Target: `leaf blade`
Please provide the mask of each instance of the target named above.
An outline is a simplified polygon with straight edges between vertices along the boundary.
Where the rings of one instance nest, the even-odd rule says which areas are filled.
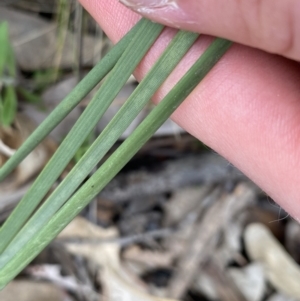
[[[87,75],[73,90],[67,97],[62,100],[60,104],[56,107],[44,121],[31,135],[21,146],[16,152],[0,169],[0,182],[4,180],[17,166],[49,133],[75,108],[78,104],[112,69],[136,33],[140,26],[140,22],[138,22],[126,36],[117,44],[111,50]]]
[[[143,18],[140,27],[133,39],[94,97],[77,121],[69,133],[31,187],[5,222],[0,231],[0,254],[5,249],[30,216],[70,161],[74,156],[77,150],[82,144],[111,103],[117,95],[133,71],[162,31],[163,25],[157,24]]]
[[[6,22],[4,22],[0,24],[0,43],[1,47],[0,58],[0,78],[4,73],[4,72],[7,60],[9,48],[8,47],[8,41],[9,43],[8,36],[8,23]]]
[[[216,39],[211,45],[186,74],[164,99],[152,111],[136,130],[125,141],[109,159],[101,167],[58,212],[42,230],[23,248],[22,252],[18,253],[0,272],[0,287],[3,287],[12,279],[68,224],[101,190],[120,170],[138,150],[179,106],[184,100],[215,65],[231,46],[232,42],[222,39]]]
[[[13,122],[15,118],[17,111],[17,98],[14,87],[10,86],[8,86],[4,88],[4,90],[1,107],[1,111],[0,124],[5,127],[9,127]]]
[[[134,119],[140,112],[161,85],[171,73],[186,53],[194,43],[199,35],[194,33],[180,31],[173,40],[146,76],[133,93],[121,108],[116,115],[103,131],[90,148],[73,169],[69,173],[64,180],[49,197],[46,201],[15,237],[0,257],[0,269],[40,230],[75,191],[96,165],[104,156]]]

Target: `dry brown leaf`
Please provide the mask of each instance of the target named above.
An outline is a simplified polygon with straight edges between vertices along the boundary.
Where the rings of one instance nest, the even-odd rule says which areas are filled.
[[[169,201],[165,204],[164,208],[166,212],[165,225],[169,226],[177,223],[183,220],[190,213],[198,210],[199,204],[204,198],[208,193],[211,188],[211,185],[202,185],[199,187],[197,186],[184,188],[174,192]]]
[[[81,283],[73,276],[66,276],[68,275],[63,276],[61,272],[61,265],[50,265],[44,264],[42,265],[32,265],[26,268],[26,273],[35,279],[40,280],[45,280],[50,282],[61,288],[79,295],[85,295],[89,296],[93,295],[95,296],[97,295],[92,288],[87,285]]]
[[[132,262],[140,264],[146,268],[151,269],[159,267],[168,267],[173,264],[172,263],[174,259],[173,253],[169,252],[163,252],[144,250],[137,246],[132,246],[125,251],[123,255],[123,258]]]
[[[241,291],[248,301],[261,301],[266,291],[266,283],[265,279],[264,270],[260,263],[255,263],[247,266],[243,268],[231,268],[227,270],[229,274],[240,291]]]
[[[297,300],[293,299],[281,294],[276,294],[272,295],[269,299],[268,297],[267,301],[295,301]]]
[[[261,262],[264,266],[266,275],[271,284],[278,290],[290,297],[300,300],[300,287],[299,283],[300,275],[300,268],[299,266],[286,251],[283,247],[275,238],[269,229],[265,226],[261,224],[256,223],[254,224],[250,224],[246,229],[244,235],[247,253],[253,261]]]
[[[5,144],[4,143],[0,138],[0,154],[1,158],[0,165],[3,159],[4,160],[5,155],[6,157],[10,157],[14,154],[16,150],[11,148]]]
[[[174,256],[173,252],[163,251],[143,250],[143,249],[135,245],[133,245],[125,250],[122,254],[122,258],[124,259],[124,267],[136,275],[142,275],[154,269],[159,268],[168,268],[173,265],[174,260]],[[150,289],[159,289],[154,286]],[[158,291],[156,291],[155,295],[157,295]]]
[[[119,245],[115,243],[106,243],[102,244],[88,243],[79,244],[67,243],[66,246],[69,251],[74,254],[81,255],[93,261],[101,266],[101,272],[99,269],[99,276],[104,287],[104,294],[107,301],[168,301],[168,300],[151,296],[146,291],[136,278],[135,278],[124,269],[121,264],[119,255],[120,249]],[[78,216],[59,236],[59,238],[67,238],[76,237],[96,239],[101,239],[116,238],[118,234],[117,230],[113,228],[109,229],[104,229],[97,226]]]
[[[19,165],[15,170],[12,179],[11,183],[7,184],[7,183],[0,185],[0,191],[6,191],[18,187],[26,182],[43,168],[46,163],[55,150],[56,146],[54,142],[49,139],[45,139],[43,143],[42,143],[29,154]],[[0,127],[0,139],[5,146],[12,150],[18,149],[31,133],[34,130],[35,126],[31,120],[27,116],[23,114],[17,114],[15,121],[13,126],[9,127]],[[9,157],[2,152],[0,152],[0,167],[5,163],[8,158]]]
[[[39,282],[27,281],[12,281],[6,288],[0,292],[0,300],[3,301],[72,301],[73,299],[62,290],[52,284]]]
[[[192,285],[192,289],[199,292],[209,299],[210,300],[218,300],[219,296],[217,291],[215,282],[213,278],[205,272],[201,271],[201,273],[199,273],[195,279],[194,283]]]

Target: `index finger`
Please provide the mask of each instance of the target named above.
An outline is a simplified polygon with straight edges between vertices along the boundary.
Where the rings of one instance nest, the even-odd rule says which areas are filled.
[[[252,179],[293,216],[300,219],[300,199],[299,194],[300,158],[299,144],[300,136],[300,70],[298,63],[254,49],[239,45],[234,45],[221,61],[191,94],[171,118],[193,135],[222,155]],[[106,1],[80,0],[114,42],[122,37],[140,17],[123,6],[116,0]],[[154,101],[159,101],[174,85],[204,50],[210,40],[207,36],[200,38],[155,96]],[[153,63],[158,57],[172,37],[174,30],[166,30],[140,65],[135,74],[138,79],[142,79]]]

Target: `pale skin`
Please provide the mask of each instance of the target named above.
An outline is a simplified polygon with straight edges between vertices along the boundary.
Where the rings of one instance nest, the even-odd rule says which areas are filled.
[[[112,40],[116,43],[133,25],[141,16],[131,9],[141,12],[146,17],[173,27],[178,27],[210,35],[224,37],[237,42],[205,79],[193,92],[173,115],[173,120],[193,135],[219,153],[245,173],[294,218],[300,222],[300,63],[300,2],[296,0],[263,0],[259,1],[241,0],[179,0],[174,4],[157,8],[141,6],[146,0],[129,0],[125,3],[132,5],[130,10],[117,0],[79,0],[93,16]],[[158,102],[172,87],[204,50],[211,40],[209,36],[202,36],[156,95],[153,101]],[[175,33],[175,29],[168,29],[161,36],[135,72],[137,78],[141,80]],[[147,0],[152,5],[160,0]]]

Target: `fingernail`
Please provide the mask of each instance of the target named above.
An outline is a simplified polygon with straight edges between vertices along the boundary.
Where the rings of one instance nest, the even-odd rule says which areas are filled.
[[[175,0],[120,0],[120,2],[134,10],[141,12],[145,12],[148,10],[153,10],[165,8],[178,8],[177,1]]]
[[[186,0],[118,0],[123,4],[133,10],[139,13],[148,17],[157,22],[160,22],[171,27],[182,28],[183,24],[193,24],[196,22],[190,18],[192,14],[189,10],[189,6],[187,5]]]

